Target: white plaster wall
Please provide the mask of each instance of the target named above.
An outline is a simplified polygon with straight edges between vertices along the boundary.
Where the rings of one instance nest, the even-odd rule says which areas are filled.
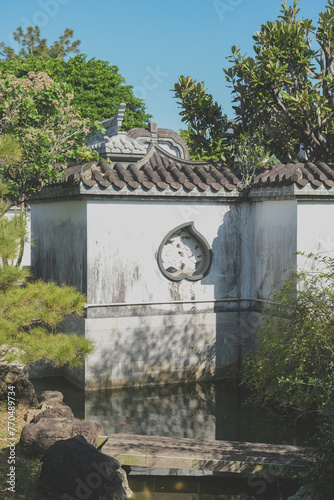
[[[181,207],[176,201],[140,203],[116,201],[112,203],[95,201],[88,203],[87,228],[89,236],[88,245],[88,303],[137,302],[156,301],[167,302],[171,300],[210,299],[218,298],[216,288],[224,269],[217,269],[218,254],[225,243],[221,228],[229,212],[229,207],[221,204],[200,203]],[[157,254],[160,243],[169,231],[179,225],[189,221],[194,221],[195,227],[207,240],[210,246],[214,246],[216,260],[208,276],[201,281],[195,282],[171,282],[162,275],[157,263]],[[231,255],[235,255],[235,248]]]
[[[258,316],[256,312],[249,313],[247,302],[214,302],[223,299],[268,299],[273,291],[280,287],[289,269],[297,267],[296,251],[334,251],[334,230],[332,224],[334,208],[330,203],[306,202],[291,200],[269,200],[229,204],[222,202],[210,203],[204,199],[195,203],[178,201],[118,201],[115,197],[109,200],[75,201],[37,204],[32,206],[32,231],[35,242],[32,252],[32,265],[37,267],[37,276],[75,285],[83,292],[87,292],[88,310],[84,326],[85,335],[96,342],[96,351],[86,360],[85,371],[75,375],[75,381],[89,389],[200,380],[231,375],[250,345],[257,326]],[[168,232],[181,224],[191,221],[208,242],[212,250],[212,265],[207,276],[196,282],[173,282],[164,277],[158,266],[157,253],[161,242]],[[170,301],[182,301],[197,300],[213,301],[208,304],[189,304],[171,305]],[[93,304],[138,303],[140,305],[98,308]],[[152,301],[162,304],[148,307],[139,303]]]
[[[312,201],[313,202],[300,201],[297,208],[298,214],[297,248],[299,252],[319,254],[327,254],[332,257],[334,256],[334,204],[330,202]],[[305,257],[298,255],[298,267],[310,266],[310,262]]]
[[[253,255],[252,273],[246,277],[252,285],[251,288],[252,298],[269,299],[272,292],[278,289],[283,283],[287,273],[291,268],[295,268],[297,260],[296,254],[297,248],[297,204],[295,200],[280,201],[270,201],[256,202],[253,206],[254,214],[253,225],[250,226],[250,230],[253,234],[253,246],[249,246],[249,250]]]
[[[240,298],[248,283],[242,280],[242,267],[241,248],[247,244],[249,207],[240,204],[231,206],[221,203],[212,204],[204,201],[194,204],[175,202],[125,202],[116,200],[111,203],[100,201],[88,202],[87,216],[88,246],[88,304],[139,303],[135,306],[123,306],[106,309],[90,306],[86,323],[86,336],[96,341],[96,351],[86,361],[86,388],[93,389],[131,385],[158,384],[231,376],[246,346],[251,341],[252,323],[238,308],[238,302],[217,303],[213,301],[229,298]],[[207,276],[196,282],[172,282],[165,278],[158,267],[157,254],[161,242],[168,232],[181,224],[194,221],[195,228],[205,237],[212,249],[212,266]],[[170,305],[173,300],[203,300],[212,301],[208,304],[194,304]],[[149,307],[140,305],[140,302],[161,302],[161,305]]]
[[[32,205],[32,223],[31,228],[33,237],[32,256],[32,266],[36,268],[37,276],[47,281],[54,280],[59,283],[66,283],[75,286],[82,292],[86,292],[87,255],[86,246],[86,203],[82,201],[68,201],[68,202],[44,203]]]

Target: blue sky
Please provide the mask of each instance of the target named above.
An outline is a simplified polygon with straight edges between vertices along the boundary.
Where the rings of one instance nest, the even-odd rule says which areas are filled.
[[[145,101],[148,111],[161,127],[178,131],[181,125],[177,103],[170,90],[181,74],[187,75],[204,82],[207,89],[222,106],[229,117],[233,117],[230,92],[226,85],[222,68],[228,66],[227,58],[232,45],[240,45],[243,52],[252,53],[252,36],[264,22],[276,19],[280,8],[280,0],[171,0],[167,1],[155,0],[20,0],[8,2],[2,1],[0,23],[0,41],[13,46],[12,32],[19,26],[40,25],[42,36],[53,42],[62,34],[65,28],[74,29],[74,38],[82,41],[80,48],[88,57],[106,60],[119,67],[120,72],[133,87],[136,95]],[[324,10],[327,0],[300,0],[301,16],[316,19],[319,11]]]

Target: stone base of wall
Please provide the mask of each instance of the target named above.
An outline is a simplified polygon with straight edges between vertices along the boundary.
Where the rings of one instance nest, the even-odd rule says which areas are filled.
[[[64,374],[68,379],[87,390],[93,390],[134,386],[157,385],[229,378],[237,376],[243,354],[250,348],[256,331],[258,314],[254,312],[244,311],[231,311],[227,312],[219,312],[175,314],[163,314],[147,316],[100,318],[89,318],[85,320],[85,335],[95,342],[96,348],[94,353],[87,358],[84,370],[75,372],[68,370]]]

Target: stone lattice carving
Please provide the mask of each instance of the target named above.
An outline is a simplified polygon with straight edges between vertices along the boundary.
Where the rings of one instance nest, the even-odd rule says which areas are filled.
[[[162,256],[162,261],[167,271],[173,275],[181,272],[186,273],[189,275],[193,275],[200,265],[202,259],[201,250],[197,244],[183,228],[176,233],[173,234],[166,242],[163,248],[161,258]]]
[[[192,280],[199,280],[205,275],[209,268],[210,264],[210,249],[208,244],[204,237],[194,228],[193,222],[179,226],[170,232],[164,239],[160,246],[158,254],[158,262],[161,270],[166,277],[174,281],[179,281],[183,279]]]

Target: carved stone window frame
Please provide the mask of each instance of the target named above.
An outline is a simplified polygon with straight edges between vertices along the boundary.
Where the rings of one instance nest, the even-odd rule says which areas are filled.
[[[212,258],[210,246],[202,234],[198,232],[194,226],[194,221],[184,223],[172,229],[163,239],[159,247],[157,258],[159,269],[166,278],[173,282],[177,282],[185,279],[189,281],[198,281],[207,275],[211,266],[211,262]],[[166,270],[163,264],[162,257],[162,253],[165,245],[172,235],[182,229],[186,231],[192,239],[196,241],[200,248],[202,258],[200,265],[193,274],[185,273],[174,275]]]

